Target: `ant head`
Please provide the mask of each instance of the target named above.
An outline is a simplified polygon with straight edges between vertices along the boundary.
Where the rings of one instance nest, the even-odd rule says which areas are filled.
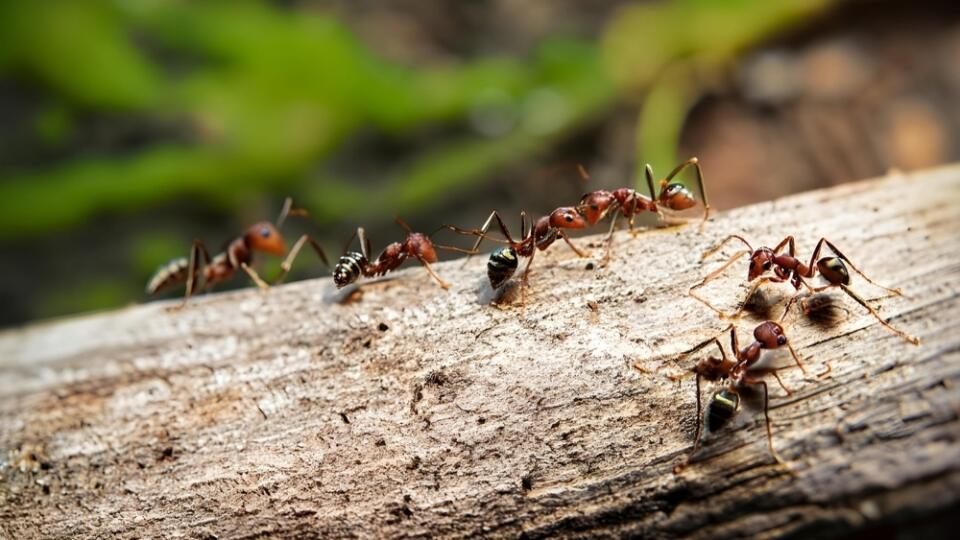
[[[750,261],[750,265],[748,275],[748,281],[752,281],[764,273],[771,269],[775,255],[771,249],[763,247],[756,250],[751,254]]]
[[[817,261],[817,267],[822,276],[829,282],[834,285],[839,284],[848,285],[850,281],[850,275],[845,265],[841,259],[837,257],[825,257]]]
[[[551,227],[556,228],[578,229],[586,227],[587,223],[574,207],[562,207],[553,211],[549,217],[549,223]]]
[[[606,211],[615,200],[611,193],[606,191],[596,191],[584,195],[581,199],[577,209],[580,214],[586,218],[587,222],[592,226],[602,219]]]
[[[685,210],[693,207],[698,203],[693,195],[683,184],[677,183],[670,183],[661,191],[659,199],[662,204],[673,210]]]
[[[782,327],[778,323],[771,321],[766,321],[754,329],[754,338],[761,343],[763,348],[768,349],[775,349],[786,344],[788,340]]]
[[[254,250],[271,254],[278,256],[283,256],[286,250],[284,240],[281,234],[273,224],[269,222],[260,222],[250,227],[246,232],[245,237],[250,248]]]

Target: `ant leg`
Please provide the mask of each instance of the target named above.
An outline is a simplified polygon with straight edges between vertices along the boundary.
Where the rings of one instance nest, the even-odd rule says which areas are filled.
[[[719,243],[705,251],[701,256],[701,261],[706,260],[719,250],[728,242],[735,239],[741,241],[748,249],[748,253],[754,251],[749,242],[748,242],[740,235],[733,234],[727,236]]]
[[[869,283],[887,291],[894,296],[901,296],[903,291],[899,288],[890,288],[882,285],[874,281],[857,268],[852,261],[836,248],[834,244],[825,238],[822,238],[820,243],[824,243],[840,258],[848,264],[856,272]],[[818,244],[819,249],[820,244]]]
[[[920,340],[918,337],[912,336],[896,328],[880,316],[881,315],[863,299],[847,286],[842,284],[837,285],[846,293],[866,309],[884,326],[894,333],[915,345],[920,345]]]
[[[688,290],[688,295],[696,299],[723,317],[724,313],[712,305],[703,298],[694,293],[693,291],[702,287],[720,275],[732,264],[741,257],[749,253],[748,251],[739,251],[728,259],[721,267],[707,275],[698,283]]]
[[[243,269],[251,279],[261,290],[269,289],[270,286],[263,280],[255,270],[243,261],[240,265],[241,269]]]
[[[750,289],[738,308],[732,315],[728,315],[721,313],[721,317],[728,318],[737,318],[744,311],[750,300],[760,286],[766,283],[779,283],[784,280],[773,276],[769,277],[765,277],[758,279]]]
[[[523,309],[525,305],[526,287],[528,283],[528,278],[531,268],[537,249],[534,248],[531,254],[521,279],[520,285],[521,289],[521,309]]]
[[[746,384],[762,385],[764,397],[764,412],[769,451],[779,465],[787,465],[776,451],[773,444],[772,429],[772,424],[769,415],[769,396],[768,387],[765,381],[756,379],[745,379]]]
[[[784,384],[776,370],[772,370],[771,373],[777,381],[779,385],[785,392],[788,396],[792,395],[792,391]]]
[[[293,246],[285,259],[280,265],[281,271],[279,275],[274,281],[274,285],[280,284],[286,276],[290,270],[294,261],[305,243],[309,243],[327,269],[331,268],[328,259],[319,244],[308,235],[303,234]]]
[[[435,272],[431,267],[429,263],[421,256],[417,255],[417,258],[429,274],[430,276],[434,278],[443,289],[447,290],[450,288],[450,284],[442,280]]]
[[[719,336],[733,329],[734,325],[731,324],[715,336],[708,339],[698,344],[692,348],[681,352],[679,355],[672,359],[674,361],[682,359],[696,352],[713,343],[716,345],[720,352],[723,360],[726,361],[727,357],[718,336]]]
[[[660,183],[660,194],[662,194],[663,190],[670,182],[674,177],[688,167],[693,166],[695,170],[695,174],[697,182],[704,208],[704,212],[699,229],[702,233],[709,215],[710,207],[704,185],[703,173],[697,157],[692,157],[675,167]]]
[[[697,373],[696,380],[696,386],[695,384],[697,405],[696,412],[696,427],[694,444],[693,448],[684,461],[674,467],[674,473],[676,474],[680,472],[692,462],[693,458],[699,450],[701,445],[702,431],[704,421],[702,417],[701,384],[701,376]]]
[[[461,234],[472,234],[478,236],[477,240],[471,249],[474,253],[479,252],[479,248],[483,240],[487,238],[486,234],[495,218],[508,244],[514,244],[513,240],[506,226],[498,213],[495,209],[488,217],[479,229],[462,229],[457,227],[447,226],[452,230]],[[471,254],[468,253],[463,265],[467,263]]]
[[[189,298],[193,295],[198,277],[196,272],[201,268],[199,265],[199,257],[202,256],[204,260],[204,266],[209,265],[211,260],[209,253],[204,244],[201,240],[195,239],[191,247],[190,257],[188,267],[188,274],[186,284],[184,300],[178,306],[179,309],[185,306]]]
[[[605,246],[605,251],[604,256],[599,265],[600,267],[604,267],[609,261],[612,251],[613,236],[616,228],[616,223],[620,213],[614,212],[609,230],[604,242]]]
[[[370,241],[366,235],[365,231],[362,227],[358,227],[356,234],[360,242],[362,254],[369,262],[371,252]]]
[[[684,169],[689,166],[693,166],[695,170],[695,174],[697,182],[704,208],[704,212],[700,227],[701,233],[709,216],[710,207],[705,189],[705,184],[701,167],[697,157],[692,157],[678,166],[661,182],[661,186],[665,185]]]
[[[654,175],[652,167],[649,163],[647,163],[644,170],[645,178],[649,192],[651,200],[656,202],[657,198],[657,193],[654,187]]]
[[[785,246],[788,247],[788,253],[791,257],[795,256],[795,240],[793,236],[789,235],[779,242],[772,250],[775,254],[780,252]]]
[[[583,258],[588,256],[588,254],[584,252],[575,246],[566,234],[562,230],[557,233],[566,243],[579,257]]]
[[[795,362],[800,369],[803,374],[807,374],[805,367],[801,360],[799,356],[788,340],[786,345],[792,356]]]

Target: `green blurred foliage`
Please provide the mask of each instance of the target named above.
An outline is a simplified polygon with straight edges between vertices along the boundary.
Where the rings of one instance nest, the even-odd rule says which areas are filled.
[[[62,160],[0,171],[0,240],[16,240],[63,230],[98,215],[130,212],[189,196],[211,207],[234,211],[265,193],[293,193],[320,223],[385,214],[411,215],[453,191],[479,182],[507,164],[537,156],[623,101],[646,95],[637,129],[637,154],[664,172],[677,161],[676,144],[685,113],[700,93],[700,75],[725,68],[743,49],[822,10],[831,0],[689,0],[643,3],[617,11],[599,43],[560,35],[544,40],[529,57],[483,57],[434,65],[405,66],[379,58],[331,13],[290,9],[262,1],[48,0],[0,2],[0,77],[28,82],[43,102],[33,122],[38,143],[55,147],[76,143],[76,118],[94,115],[175,126],[175,137],[159,137],[143,147],[77,154]],[[399,141],[432,129],[452,132],[395,164],[382,164],[376,180],[339,177],[319,165],[351,138],[366,132]],[[70,300],[46,300],[44,312],[109,305],[125,297],[130,286],[95,283]],[[145,236],[131,256],[138,272],[182,248],[173,239],[158,233]]]

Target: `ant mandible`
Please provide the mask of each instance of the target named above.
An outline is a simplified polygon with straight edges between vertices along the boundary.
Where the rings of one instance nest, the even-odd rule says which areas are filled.
[[[730,240],[738,240],[748,247],[746,251],[741,250],[732,256],[718,269],[708,275],[699,283],[690,288],[688,294],[719,314],[723,318],[737,317],[744,310],[749,299],[762,284],[767,282],[780,283],[788,280],[798,292],[802,284],[812,294],[832,288],[839,288],[861,305],[885,327],[902,338],[916,345],[920,343],[919,339],[896,328],[888,322],[858,294],[849,288],[850,276],[847,265],[868,282],[889,292],[887,296],[902,295],[901,290],[886,287],[875,282],[858,269],[835,245],[825,238],[820,238],[807,265],[795,257],[795,242],[793,236],[786,236],[775,248],[761,247],[756,250],[740,235],[731,235],[703,254],[702,259],[706,259],[719,250]],[[693,292],[718,276],[739,258],[746,254],[750,255],[748,281],[757,280],[750,289],[738,310],[729,316]],[[818,272],[829,284],[814,289],[805,280],[815,278]],[[836,256],[819,258],[823,246],[828,247]],[[787,304],[787,311],[798,297],[799,292]],[[761,277],[772,268],[774,275]],[[805,303],[801,299],[800,306],[806,313]],[[787,254],[779,253],[787,246]]]
[[[680,354],[679,359],[694,353],[711,344],[717,344],[721,357],[710,356],[697,362],[688,372],[696,375],[697,410],[696,414],[697,424],[694,447],[683,464],[676,466],[677,472],[689,463],[700,448],[702,429],[704,422],[710,432],[716,432],[730,422],[738,412],[741,392],[748,386],[760,386],[763,391],[764,411],[768,448],[777,463],[784,463],[773,446],[772,427],[769,415],[769,400],[767,383],[756,375],[759,370],[755,365],[760,359],[762,350],[774,350],[786,346],[800,370],[806,373],[800,358],[790,344],[782,326],[775,321],[764,321],[753,330],[754,342],[741,349],[739,345],[736,328],[733,324],[715,336]],[[713,382],[727,382],[723,388],[713,393],[708,404],[706,416],[704,420],[701,397],[701,379]],[[735,359],[729,359],[718,337],[726,332],[730,332],[730,346]],[[790,396],[792,392],[784,385],[775,368],[769,368],[764,371],[773,375],[782,389]],[[678,381],[683,375],[669,377]]]
[[[333,270],[333,279],[338,289],[354,283],[361,277],[374,277],[381,276],[396,269],[409,257],[416,258],[443,289],[449,289],[450,285],[442,280],[433,270],[429,264],[438,262],[438,258],[433,244],[428,235],[413,231],[405,221],[398,217],[394,221],[408,233],[403,242],[394,242],[388,245],[374,261],[370,259],[370,243],[363,228],[359,227],[348,243],[348,249],[355,236],[359,240],[362,252],[347,251],[341,256]],[[461,250],[444,246],[437,246],[456,251]]]
[[[587,257],[585,253],[575,246],[566,234],[563,229],[580,229],[586,226],[584,218],[572,207],[561,207],[535,221],[528,231],[526,224],[526,213],[521,211],[521,231],[522,237],[520,241],[514,240],[498,212],[493,211],[480,229],[464,229],[449,225],[443,226],[458,233],[479,236],[471,250],[460,250],[469,256],[478,253],[481,242],[488,237],[487,232],[495,219],[505,239],[506,246],[498,248],[491,253],[486,267],[491,287],[495,290],[501,287],[515,272],[518,266],[519,257],[529,257],[521,282],[521,306],[525,300],[525,287],[536,251],[544,251],[559,238],[563,239],[571,249],[580,257]]]
[[[703,218],[701,222],[701,231],[709,215],[710,207],[707,198],[702,171],[697,157],[692,157],[676,167],[663,179],[659,183],[659,192],[655,191],[653,169],[648,163],[645,167],[645,177],[650,194],[649,198],[631,188],[620,188],[613,191],[597,190],[584,195],[576,208],[590,225],[594,225],[606,217],[610,211],[614,213],[607,239],[607,250],[604,260],[609,260],[610,245],[618,216],[617,210],[627,219],[630,231],[634,232],[634,218],[642,212],[656,212],[662,222],[665,219],[660,208],[664,207],[677,212],[691,208],[697,204],[695,197],[683,184],[670,182],[673,178],[687,167],[694,167],[704,210]],[[582,166],[577,167],[584,180],[588,180],[589,176]]]
[[[208,290],[219,284],[232,278],[238,269],[242,269],[258,287],[264,289],[270,287],[250,265],[254,252],[261,252],[283,257],[286,250],[284,240],[279,230],[288,215],[302,215],[304,211],[292,208],[292,198],[287,198],[275,224],[268,222],[259,222],[249,227],[244,234],[232,240],[224,251],[211,258],[207,248],[201,240],[195,239],[192,245],[189,259],[182,257],[171,261],[158,269],[148,282],[145,291],[149,296],[181,283],[186,282],[185,303],[201,284],[204,290]],[[202,266],[200,259],[201,255],[203,259]]]

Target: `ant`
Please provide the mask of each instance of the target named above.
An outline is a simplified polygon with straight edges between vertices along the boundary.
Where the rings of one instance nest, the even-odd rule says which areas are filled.
[[[774,350],[785,346],[790,352],[797,366],[806,374],[805,368],[796,352],[790,344],[782,326],[775,321],[764,321],[753,330],[754,341],[742,349],[739,346],[736,327],[732,324],[715,336],[680,354],[678,358],[683,358],[711,344],[717,344],[721,357],[710,356],[697,362],[688,372],[696,375],[697,412],[697,426],[694,447],[683,464],[676,466],[676,472],[685,467],[699,450],[704,422],[710,432],[715,432],[727,425],[737,413],[740,405],[740,395],[748,386],[760,386],[763,391],[763,401],[768,447],[776,462],[782,465],[783,461],[774,448],[771,422],[769,416],[769,400],[767,383],[756,375],[773,374],[780,387],[789,395],[793,394],[784,384],[777,373],[777,369],[766,368],[762,374],[756,366],[763,350]],[[713,393],[707,406],[707,414],[704,420],[701,398],[701,379],[714,382],[727,382],[723,388]],[[726,332],[730,332],[730,345],[734,360],[728,357],[718,337]],[[683,376],[669,376],[671,380],[680,380]]]
[[[607,240],[607,252],[604,260],[609,259],[611,241],[618,217],[617,210],[628,220],[629,229],[633,235],[635,217],[643,212],[656,212],[662,223],[665,219],[660,207],[665,207],[674,211],[681,211],[691,208],[697,204],[695,197],[683,184],[670,181],[685,168],[692,166],[695,170],[697,181],[704,209],[701,230],[709,216],[710,208],[704,186],[703,174],[697,157],[692,157],[676,167],[663,179],[659,183],[659,193],[654,188],[654,174],[651,165],[645,164],[645,177],[650,194],[649,198],[630,188],[620,188],[613,191],[597,190],[583,195],[576,209],[590,225],[594,225],[606,217],[610,212],[614,212]],[[577,166],[581,176],[585,181],[590,178],[583,166]]]
[[[492,212],[480,229],[463,229],[449,225],[443,226],[460,234],[474,235],[479,237],[471,250],[459,250],[469,256],[478,253],[481,242],[488,237],[487,232],[495,219],[505,239],[506,246],[498,248],[491,253],[487,266],[488,279],[492,288],[496,290],[512,277],[518,267],[519,257],[529,257],[521,282],[521,306],[524,302],[523,294],[535,254],[539,250],[544,251],[559,238],[563,239],[571,249],[580,257],[587,257],[585,253],[575,246],[566,234],[563,229],[583,229],[587,224],[582,215],[574,207],[561,207],[533,222],[528,230],[526,224],[526,213],[521,210],[521,230],[522,238],[518,241],[514,240],[497,210]]]
[[[361,276],[368,277],[381,276],[396,269],[409,257],[416,258],[443,289],[449,289],[450,285],[441,279],[431,268],[430,263],[436,263],[438,259],[434,245],[428,235],[413,231],[405,221],[398,217],[394,221],[408,233],[403,242],[394,242],[388,245],[374,261],[370,259],[370,243],[363,228],[359,227],[348,243],[347,249],[356,237],[360,240],[361,252],[347,251],[341,256],[333,270],[333,278],[338,290],[357,281]],[[453,251],[464,251],[457,248],[438,246]]]
[[[699,283],[690,288],[688,294],[719,314],[721,318],[738,317],[758,287],[767,282],[780,283],[788,280],[798,292],[788,303],[786,309],[790,308],[799,295],[801,284],[812,294],[832,288],[839,288],[861,305],[885,327],[902,338],[916,345],[920,343],[919,338],[909,335],[893,326],[881,317],[879,313],[849,287],[850,277],[847,265],[868,282],[889,292],[885,297],[903,295],[901,290],[886,287],[875,282],[858,269],[835,245],[825,238],[820,238],[807,265],[795,257],[795,242],[793,236],[786,236],[775,248],[761,247],[756,250],[740,235],[731,235],[702,255],[703,261],[719,250],[730,240],[738,240],[747,246],[747,250],[738,252],[732,256],[718,269],[708,275]],[[750,289],[744,301],[733,315],[727,315],[693,292],[717,277],[739,258],[747,254],[751,255],[747,281],[757,280]],[[819,272],[829,284],[818,288],[811,287],[806,280],[814,278]],[[825,244],[837,256],[818,257]],[[809,312],[803,299],[799,303],[804,312]],[[761,277],[772,268],[774,275]],[[787,246],[787,254],[779,253]]]
[[[254,252],[261,252],[283,257],[286,250],[284,240],[279,229],[289,215],[304,215],[305,211],[292,208],[292,198],[287,198],[275,224],[268,222],[259,222],[249,227],[244,234],[232,240],[223,251],[212,258],[202,240],[195,239],[192,245],[189,259],[182,257],[171,261],[157,270],[148,282],[145,291],[149,296],[181,283],[186,283],[184,304],[200,285],[206,290],[232,278],[238,269],[242,269],[258,287],[265,289],[270,287],[250,265]],[[200,260],[201,255],[203,259],[202,266]]]

